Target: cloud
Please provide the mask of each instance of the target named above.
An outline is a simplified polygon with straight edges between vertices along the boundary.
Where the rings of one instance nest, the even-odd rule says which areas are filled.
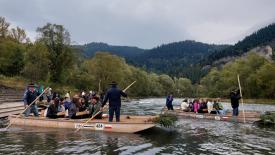
[[[128,45],[149,48],[165,43],[190,39],[210,43],[228,43],[233,44],[247,35],[261,27],[275,21],[275,0],[24,0],[0,0],[0,15],[6,17],[13,25],[17,25],[26,29],[31,38],[35,39],[35,34],[36,28],[44,25],[48,22],[64,25],[71,33],[72,41],[82,44],[95,41],[118,45]]]

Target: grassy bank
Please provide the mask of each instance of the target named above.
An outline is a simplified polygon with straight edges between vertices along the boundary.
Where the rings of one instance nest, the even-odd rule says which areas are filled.
[[[28,81],[24,79],[21,77],[8,77],[1,75],[0,76],[0,85],[16,89],[24,89],[28,82]]]
[[[25,79],[21,77],[8,77],[1,75],[0,76],[0,85],[16,89],[25,89],[26,85],[28,85],[31,81]],[[73,87],[69,85],[62,84],[58,84],[45,82],[41,81],[43,82],[34,82],[37,84],[41,84],[45,86],[46,87],[50,87],[55,91],[61,94],[65,94],[66,92],[71,91],[73,94],[77,92],[78,90]]]

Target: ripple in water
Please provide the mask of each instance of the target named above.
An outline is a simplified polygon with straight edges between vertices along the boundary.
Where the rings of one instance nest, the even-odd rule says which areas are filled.
[[[177,123],[176,129],[167,129],[155,128],[136,134],[103,133],[101,132],[90,132],[82,131],[76,134],[71,130],[36,128],[27,128],[13,127],[7,132],[0,132],[0,154],[108,154],[112,155],[119,154],[125,155],[132,154],[140,154],[144,155],[159,154],[243,154],[275,154],[275,131],[267,129],[262,129],[246,124],[235,124],[227,122],[210,121],[195,119],[180,119]],[[159,114],[165,102],[165,99],[143,99],[143,100],[128,102],[122,105],[122,113],[126,114],[145,115],[152,115]],[[267,105],[263,105],[251,104],[244,107],[249,110],[257,110],[263,112],[269,110],[275,110],[275,106]],[[182,99],[175,99],[175,104],[179,104]],[[230,108],[229,103],[224,103],[224,107]]]

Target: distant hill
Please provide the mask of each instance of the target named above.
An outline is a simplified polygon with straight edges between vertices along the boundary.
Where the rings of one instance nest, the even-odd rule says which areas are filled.
[[[105,52],[103,51],[109,52],[116,55],[121,56],[126,58],[136,56],[136,55],[141,53],[145,51],[146,50],[137,47],[121,46],[107,45],[109,44],[103,43],[99,43],[93,42],[83,45],[75,45],[74,47],[82,51],[83,55],[86,57],[92,57],[96,52],[101,51]]]
[[[143,49],[135,47],[123,46],[117,46],[109,45],[105,43],[91,43],[83,45],[78,45],[74,47],[81,51],[85,57],[90,57],[94,55],[98,51],[105,51],[125,58],[127,62],[131,64],[136,66],[141,67],[149,71],[168,74],[171,76],[180,77],[185,77],[189,78],[194,82],[198,81],[205,73],[201,72],[201,67],[197,65],[201,59],[216,51],[219,51],[229,47],[229,45],[221,45],[207,44],[194,41],[187,40],[187,41],[176,42],[162,45],[151,49]]]
[[[247,52],[256,47],[270,45],[274,50],[275,46],[275,23],[272,24],[267,26],[261,29],[246,37],[242,40],[237,43],[233,46],[231,46],[223,50],[214,52],[212,53],[208,56],[201,60],[201,64],[204,65],[211,65],[215,62],[220,61],[218,60],[224,59],[228,57],[235,57],[240,56]]]
[[[187,41],[176,42],[162,45],[155,48],[149,50],[141,54],[134,58],[131,62],[136,65],[158,73],[165,73],[171,76],[182,77],[186,77],[190,79],[194,82],[198,80],[199,78],[205,74],[201,71],[201,67],[198,66],[199,61],[213,52],[222,50],[229,47],[228,45],[221,45],[207,44],[199,42],[187,40]]]
[[[141,67],[149,71],[152,71],[160,74],[163,73],[167,74],[171,76],[180,77],[186,77],[192,80],[193,83],[199,82],[202,77],[207,74],[211,66],[215,66],[221,64],[225,64],[225,63],[245,54],[252,49],[258,48],[258,51],[264,51],[260,49],[266,49],[267,44],[271,49],[275,50],[275,24],[271,24],[261,29],[246,37],[234,45],[223,45],[207,44],[199,42],[189,40],[177,42],[166,44],[150,49],[143,49],[136,47],[123,46],[119,46],[109,45],[105,43],[91,43],[83,45],[75,46],[77,48],[83,53],[85,57],[89,57],[93,56],[95,52],[100,51],[105,51],[125,58],[127,62],[136,66]]]

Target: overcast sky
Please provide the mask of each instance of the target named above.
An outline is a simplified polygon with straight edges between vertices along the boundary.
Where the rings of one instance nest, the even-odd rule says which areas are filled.
[[[194,40],[202,42],[220,44],[224,43],[229,44],[233,44],[259,28],[275,22],[275,0],[0,0],[0,16],[4,16],[12,25],[20,26],[26,30],[30,38],[34,40],[37,35],[36,28],[44,25],[48,22],[64,25],[71,35],[71,40],[75,43],[82,44],[92,42],[104,42],[115,45],[126,45],[137,46],[143,48],[150,48],[165,43],[186,40]]]

